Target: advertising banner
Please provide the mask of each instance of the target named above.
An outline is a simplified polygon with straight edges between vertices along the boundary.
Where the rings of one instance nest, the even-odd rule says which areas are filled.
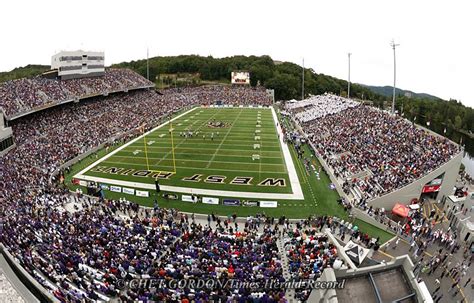
[[[218,198],[208,197],[203,197],[202,199],[202,203],[204,204],[208,204],[217,205],[219,204],[219,200]]]
[[[122,187],[114,186],[110,186],[110,191],[114,192],[118,192],[120,193],[122,191],[121,188]]]
[[[265,208],[277,208],[277,201],[261,201],[259,202],[260,206],[260,207]]]
[[[241,204],[240,201],[241,200],[235,199],[223,199],[223,205],[230,206],[239,206]]]
[[[128,194],[133,195],[135,194],[135,190],[131,188],[127,188],[123,187],[122,192]]]
[[[195,203],[197,202],[197,197],[195,197],[188,195],[182,195],[182,199],[180,199],[184,202],[188,202]]]
[[[149,192],[147,191],[136,190],[136,196],[143,197],[149,197]]]
[[[426,193],[437,192],[440,190],[441,185],[425,185],[423,188],[422,193]]]

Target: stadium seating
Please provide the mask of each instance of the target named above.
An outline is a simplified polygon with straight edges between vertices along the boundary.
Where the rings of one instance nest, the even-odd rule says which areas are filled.
[[[303,123],[307,122],[330,115],[334,114],[346,109],[355,107],[359,105],[359,103],[355,101],[349,99],[327,93],[323,95],[311,96],[310,98],[297,102],[286,103],[286,109],[295,113],[295,118],[298,122]]]
[[[294,114],[318,152],[331,168],[346,192],[351,194],[358,200],[362,199],[369,200],[391,192],[404,186],[427,174],[446,162],[459,152],[459,147],[445,138],[431,134],[403,118],[372,107],[361,105],[351,100],[326,94],[290,104],[287,108]]]
[[[72,79],[68,80],[50,79],[40,76],[29,79],[24,78],[5,82],[0,85],[0,106],[5,112],[6,116],[13,116],[34,110],[34,109],[71,100],[80,99],[96,95],[109,93],[113,92],[153,86],[153,83],[140,76],[131,70],[125,69],[108,69],[103,77]]]
[[[67,161],[101,144],[126,141],[139,134],[141,124],[148,130],[173,113],[183,108],[199,104],[210,105],[217,101],[234,105],[269,105],[271,101],[263,89],[222,86],[166,89],[162,95],[152,90],[142,89],[92,98],[80,103],[70,103],[20,118],[11,123],[15,135],[16,147],[0,159],[0,197],[2,217],[1,241],[24,269],[62,302],[82,302],[86,300],[108,301],[119,298],[123,301],[170,301],[184,299],[207,301],[211,299],[225,301],[282,302],[287,294],[283,289],[262,290],[192,289],[146,287],[142,289],[121,291],[119,279],[148,278],[167,280],[174,278],[217,277],[235,278],[243,281],[284,280],[283,268],[288,265],[291,279],[315,278],[326,268],[332,266],[336,256],[335,248],[321,232],[323,227],[338,228],[341,237],[348,233],[364,242],[369,238],[326,217],[307,222],[292,230],[284,220],[276,224],[267,217],[263,231],[248,223],[243,231],[228,224],[211,228],[190,222],[187,217],[172,209],[143,210],[133,202],[81,199],[83,207],[73,211],[63,209],[72,200],[68,190],[50,181],[51,173]],[[457,147],[442,138],[432,136],[401,119],[378,110],[329,97],[328,101],[340,104],[319,115],[318,108],[324,109],[324,103],[311,101],[304,109],[290,108],[290,111],[310,110],[309,119],[303,126],[322,155],[342,180],[367,170],[367,177],[351,181],[350,189],[362,196],[367,195],[375,196],[394,189],[440,165],[457,151]],[[35,100],[43,91],[37,88],[48,86],[48,94],[55,103],[69,96],[69,92],[82,96],[102,90],[101,86],[90,79],[69,85],[65,94],[65,84],[44,79],[22,79],[20,84],[5,84],[1,86],[3,95],[15,96],[14,100],[31,100],[23,104],[33,108],[38,104]],[[147,81],[126,71],[116,71],[127,83],[145,85]],[[281,236],[280,225],[285,225],[283,237],[288,239],[283,252],[276,245]],[[107,81],[107,89],[111,91],[122,87],[122,81]],[[296,289],[296,297],[303,300],[309,296],[309,290]],[[404,152],[408,148],[415,150],[413,157]],[[282,253],[286,253],[288,264],[284,264]]]
[[[1,241],[24,268],[58,299],[64,302],[83,302],[87,299],[107,301],[115,297],[122,297],[124,302],[132,299],[163,298],[178,298],[197,295],[177,292],[170,288],[168,293],[161,293],[154,289],[146,293],[120,292],[117,280],[156,276],[156,266],[177,262],[176,255],[165,254],[169,247],[191,257],[197,252],[188,245],[204,234],[198,229],[189,231],[190,227],[180,220],[176,210],[162,210],[140,214],[136,204],[119,201],[108,201],[102,204],[92,200],[83,203],[83,208],[76,211],[64,211],[64,207],[72,200],[68,190],[50,183],[50,176],[61,164],[103,143],[111,144],[137,136],[141,125],[150,128],[172,113],[186,107],[201,104],[213,104],[216,100],[237,105],[238,100],[243,100],[243,104],[268,105],[270,100],[263,89],[248,89],[216,86],[168,90],[162,96],[153,90],[137,90],[129,92],[96,97],[79,103],[70,103],[20,118],[11,122],[17,147],[0,158],[0,196],[2,219]],[[281,267],[274,249],[274,239],[268,234],[261,235],[237,233],[226,229],[228,239],[212,230],[212,243],[221,247],[223,255],[228,252],[228,243],[234,240],[234,248],[249,260],[241,260],[240,265],[229,260],[238,275],[253,273],[259,280],[262,275],[280,277]],[[11,83],[2,86],[3,94],[31,96],[29,106],[33,108],[35,97],[41,94],[37,87],[42,80],[23,80],[21,87],[14,83],[15,94],[7,89]],[[76,86],[69,84],[68,90],[83,94],[101,90],[89,78]],[[219,293],[220,297],[248,296],[265,297],[268,302],[276,302],[285,295],[277,290],[270,295],[260,293],[250,294]],[[56,83],[48,91],[57,101],[65,96],[60,89],[53,88]],[[119,71],[126,74],[129,82],[144,84],[148,83],[143,78],[133,79],[127,71]],[[118,88],[121,84],[108,82],[107,86],[111,89]],[[215,295],[209,291],[201,296]]]

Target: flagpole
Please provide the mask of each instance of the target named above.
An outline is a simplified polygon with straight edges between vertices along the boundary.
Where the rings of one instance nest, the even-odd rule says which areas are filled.
[[[303,66],[302,73],[302,100],[304,100],[304,70],[305,72],[304,63],[304,59],[303,57],[302,68]]]
[[[350,62],[351,54],[349,51],[348,56],[348,82],[347,80],[348,84],[348,87],[347,98],[350,98],[350,86],[351,82],[350,77]]]

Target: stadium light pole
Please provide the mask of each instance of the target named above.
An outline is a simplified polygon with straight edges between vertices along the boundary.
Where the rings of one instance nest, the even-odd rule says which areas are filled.
[[[393,68],[394,74],[394,78],[393,91],[392,110],[391,109],[392,114],[395,114],[395,108],[396,90],[396,47],[400,45],[401,44],[395,44],[394,40],[392,38],[391,44],[390,44],[393,50],[394,70]]]
[[[305,72],[304,63],[304,59],[303,57],[302,68],[302,100],[304,100],[304,70]]]
[[[147,47],[147,80],[149,80],[149,50]]]
[[[347,98],[350,98],[350,82],[351,84],[350,79],[350,66],[351,68],[350,62],[351,54],[349,51],[348,56],[348,89]]]

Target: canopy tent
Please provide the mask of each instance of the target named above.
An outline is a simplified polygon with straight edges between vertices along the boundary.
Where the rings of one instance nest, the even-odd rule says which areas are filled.
[[[402,217],[408,217],[409,213],[409,208],[405,205],[397,203],[393,208],[392,211],[392,213],[398,215]]]

